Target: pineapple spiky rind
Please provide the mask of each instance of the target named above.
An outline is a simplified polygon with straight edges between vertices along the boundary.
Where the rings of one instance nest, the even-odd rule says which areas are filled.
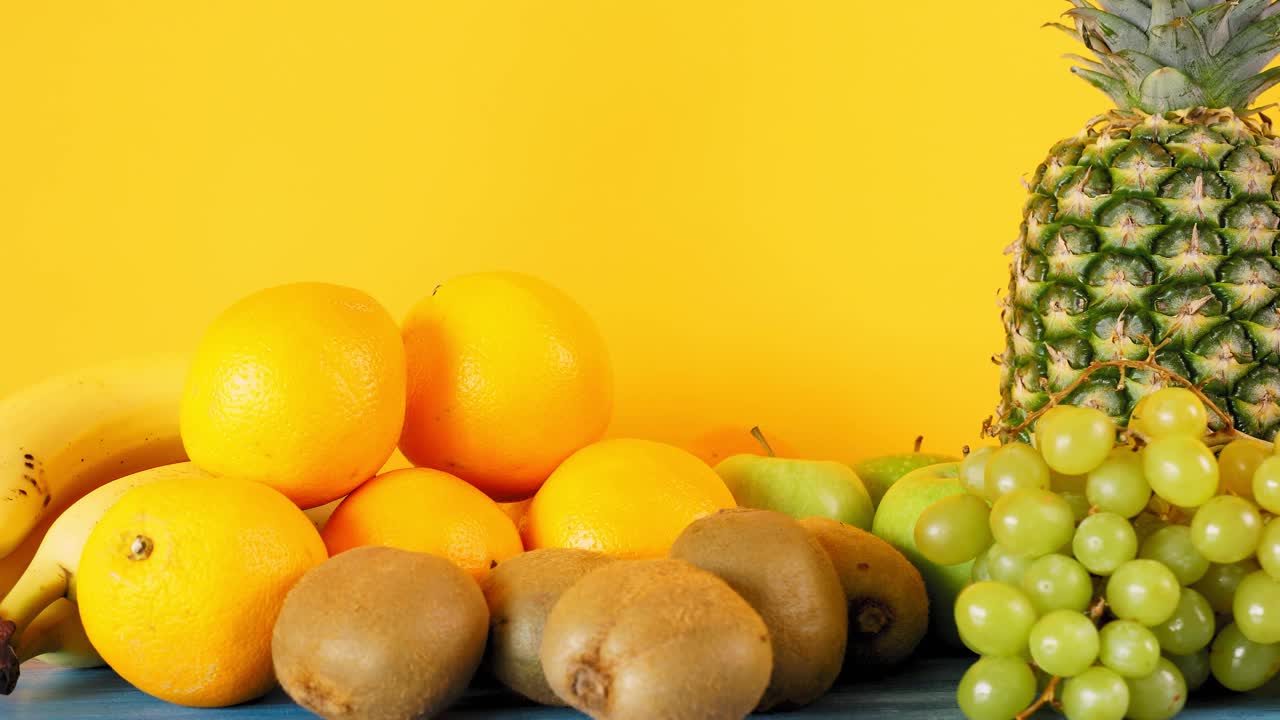
[[[1002,356],[1000,426],[1017,427],[1054,395],[1079,382],[1066,403],[1099,407],[1124,424],[1138,399],[1163,383],[1156,373],[1107,367],[1083,377],[1091,362],[1149,359],[1195,383],[1243,432],[1271,440],[1280,426],[1280,188],[1280,146],[1265,115],[1249,108],[1262,92],[1280,82],[1280,69],[1264,69],[1280,51],[1280,0],[1069,0],[1068,24],[1056,25],[1080,40],[1095,57],[1074,57],[1073,71],[1108,94],[1119,107],[1089,121],[1079,134],[1056,143],[1031,180],[1019,238],[1010,248],[1012,273],[1003,313],[1007,342]]]

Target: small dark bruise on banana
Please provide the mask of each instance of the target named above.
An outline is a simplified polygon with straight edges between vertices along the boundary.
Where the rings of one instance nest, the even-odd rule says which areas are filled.
[[[41,483],[43,471],[33,454],[29,452],[23,452],[23,465],[26,471],[23,475],[23,480],[33,488],[35,493],[43,497],[42,503],[44,507],[48,506],[51,499],[46,487]],[[13,500],[30,495],[25,488],[18,488],[7,498]]]

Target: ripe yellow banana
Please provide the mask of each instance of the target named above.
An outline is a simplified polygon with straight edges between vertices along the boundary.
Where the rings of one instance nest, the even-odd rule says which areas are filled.
[[[186,460],[179,432],[179,406],[188,363],[184,356],[166,354],[129,359],[52,378],[0,400],[0,559],[13,553],[45,517],[59,513],[93,488],[136,471]]]
[[[8,593],[28,567],[51,524],[57,518],[51,513],[47,513],[37,526],[32,530],[18,547],[6,557],[0,559],[0,600]]]
[[[39,614],[23,634],[31,639],[17,649],[16,656],[19,663],[38,657],[42,662],[63,667],[79,668],[100,667],[106,664],[92,646],[80,620],[78,606],[66,599],[59,599]]]
[[[114,480],[88,493],[59,516],[50,526],[27,569],[0,603],[0,694],[8,694],[16,683],[19,664],[27,659],[55,651],[60,651],[62,664],[89,665],[100,661],[87,643],[80,642],[83,631],[77,612],[45,618],[60,600],[75,602],[76,576],[81,554],[91,532],[106,511],[128,491],[145,484],[166,479],[206,478],[211,476],[188,461],[149,469]]]

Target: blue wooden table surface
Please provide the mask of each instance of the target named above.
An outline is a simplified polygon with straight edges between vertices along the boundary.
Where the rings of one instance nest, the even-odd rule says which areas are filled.
[[[167,704],[133,689],[109,669],[67,670],[31,663],[23,667],[22,679],[13,695],[0,698],[0,718],[7,720],[185,720],[271,720],[315,718],[278,690],[259,701],[235,707],[216,710],[191,709]],[[894,675],[839,685],[818,702],[802,710],[772,716],[789,720],[851,717],[902,720],[942,720],[962,717],[954,703],[954,689],[968,662],[966,658],[922,658]],[[562,708],[549,708],[523,703],[508,693],[482,683],[444,716],[448,720],[491,718],[499,720],[576,720],[585,716]],[[1247,720],[1280,718],[1280,691],[1241,695],[1218,692],[1193,693],[1190,706],[1180,717],[1186,720]]]

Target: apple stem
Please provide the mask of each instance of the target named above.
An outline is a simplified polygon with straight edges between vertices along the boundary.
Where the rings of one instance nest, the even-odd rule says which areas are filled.
[[[921,449],[924,439],[924,435],[920,435],[915,438],[913,449],[913,452],[919,453]]]
[[[758,426],[751,428],[750,433],[758,442],[770,457],[776,457],[775,453],[767,441],[764,435]]]

